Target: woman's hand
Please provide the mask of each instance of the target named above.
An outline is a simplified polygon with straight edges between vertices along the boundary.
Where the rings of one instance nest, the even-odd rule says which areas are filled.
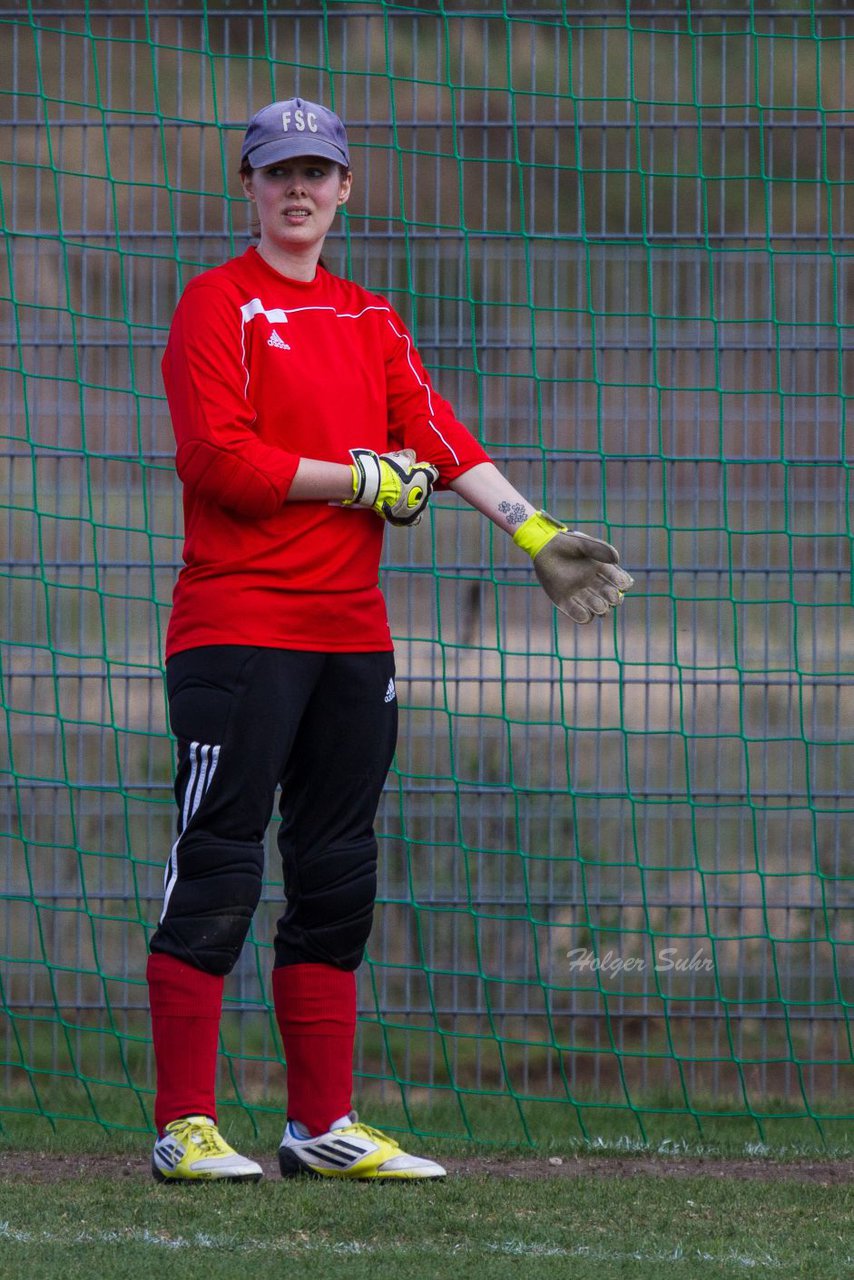
[[[414,450],[406,449],[379,455],[370,449],[352,449],[351,454],[353,461],[353,496],[341,504],[371,509],[393,526],[412,526],[419,522],[438,478],[438,471],[429,463],[417,462]]]

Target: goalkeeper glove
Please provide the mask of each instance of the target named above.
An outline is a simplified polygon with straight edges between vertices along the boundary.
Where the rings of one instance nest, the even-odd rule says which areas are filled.
[[[538,511],[529,517],[513,535],[513,541],[530,555],[539,582],[555,606],[580,625],[590,622],[593,616],[605,615],[621,601],[624,592],[634,584],[631,576],[619,567],[619,556],[613,545],[577,531],[572,531],[544,511]]]
[[[438,478],[438,470],[430,464],[418,462],[413,450],[407,449],[380,455],[369,449],[351,449],[354,495],[341,505],[372,509],[394,526],[411,526],[419,522]]]

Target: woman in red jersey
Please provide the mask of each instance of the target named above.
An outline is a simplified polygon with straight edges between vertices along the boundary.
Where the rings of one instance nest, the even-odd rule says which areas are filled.
[[[185,547],[165,646],[170,722],[178,744],[177,837],[167,864],[162,915],[151,942],[147,973],[157,1074],[153,1171],[158,1180],[258,1179],[262,1168],[236,1153],[217,1132],[214,1084],[224,979],[238,959],[261,892],[264,836],[280,786],[279,836],[286,901],[274,940],[273,999],[287,1066],[287,1122],[278,1155],[281,1173],[382,1180],[442,1177],[441,1165],[406,1153],[352,1112],[352,1061],[356,1016],[355,975],[370,931],[376,887],[375,813],[394,750],[398,722],[392,642],[378,579],[384,524],[415,524],[436,485],[452,489],[509,534],[532,557],[539,580],[555,603],[579,623],[610,611],[631,583],[609,544],[573,532],[533,506],[505,479],[432,385],[405,325],[385,299],[331,273],[319,262],[325,236],[350,194],[352,178],[346,132],[338,116],[319,105],[298,98],[264,107],[250,123],[243,142],[241,180],[261,223],[258,246],[191,281],[176,308],[162,365],[184,495]]]

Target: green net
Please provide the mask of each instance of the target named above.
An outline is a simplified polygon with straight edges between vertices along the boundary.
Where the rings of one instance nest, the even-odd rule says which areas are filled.
[[[518,487],[557,514],[616,542],[638,585],[616,620],[580,630],[553,612],[509,541],[447,494],[414,532],[390,531],[382,574],[398,653],[402,741],[380,810],[381,904],[359,987],[358,1092],[365,1110],[434,1133],[534,1143],[546,1135],[644,1141],[711,1134],[722,1117],[750,1142],[773,1137],[778,1122],[814,1140],[851,1118],[854,746],[850,397],[854,392],[851,14],[829,6],[606,4],[142,4],[122,8],[94,2],[0,8],[6,127],[0,174],[2,228],[2,815],[4,857],[0,977],[3,1125],[42,1128],[72,1118],[143,1131],[150,1125],[152,1076],[143,973],[174,825],[160,652],[181,545],[180,504],[158,364],[176,296],[194,273],[243,249],[252,230],[236,176],[242,127],[254,108],[294,93],[329,103],[348,120],[357,185],[347,215],[327,246],[330,266],[385,294],[409,321],[434,379]],[[281,1058],[269,1000],[270,939],[281,892],[272,855],[262,903],[226,996],[219,1093],[233,1120],[258,1125],[281,1109]]]

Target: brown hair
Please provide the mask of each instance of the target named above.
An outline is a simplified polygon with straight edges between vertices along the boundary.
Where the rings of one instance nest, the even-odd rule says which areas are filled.
[[[241,177],[250,177],[255,170],[248,158],[244,158],[241,163],[238,172]],[[350,171],[346,165],[338,163],[337,165],[342,181]]]

